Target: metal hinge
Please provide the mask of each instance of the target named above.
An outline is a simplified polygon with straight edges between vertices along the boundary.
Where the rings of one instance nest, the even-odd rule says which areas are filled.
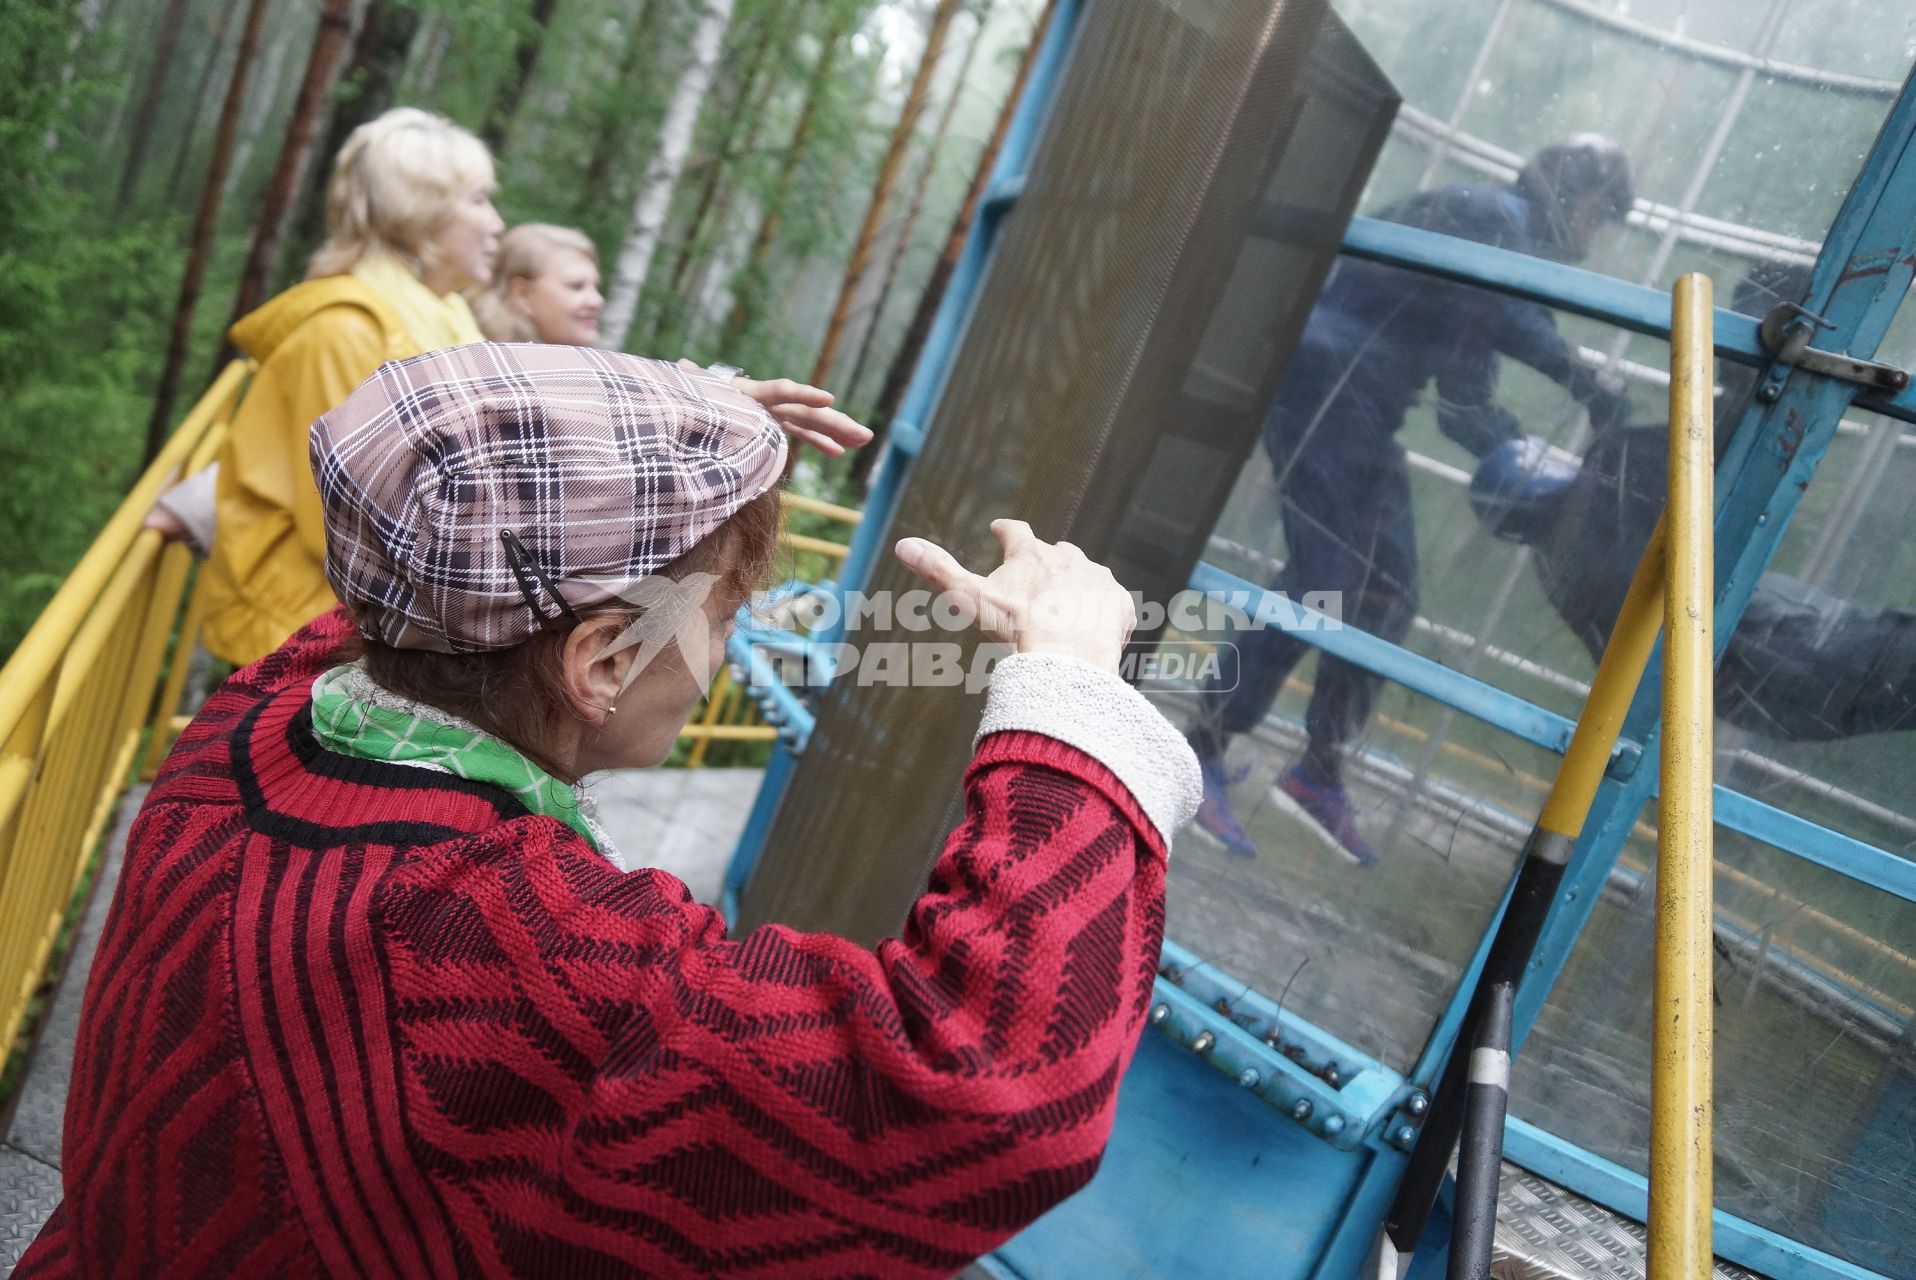
[[[1793,302],[1778,303],[1764,318],[1759,328],[1759,337],[1764,347],[1779,364],[1855,383],[1870,389],[1896,395],[1910,385],[1910,372],[1890,365],[1814,348],[1810,343],[1818,328],[1833,329],[1835,324]],[[1759,397],[1766,402],[1774,401],[1780,393],[1782,379],[1772,376],[1759,391]]]

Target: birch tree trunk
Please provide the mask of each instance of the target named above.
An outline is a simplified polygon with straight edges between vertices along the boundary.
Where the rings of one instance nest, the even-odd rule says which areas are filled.
[[[726,243],[734,206],[741,183],[737,175],[720,187],[715,205],[703,220],[710,230],[705,236],[705,252],[697,254],[697,270],[691,275],[689,286],[682,278],[682,272],[693,255],[694,243],[689,239],[676,267],[671,287],[674,295],[686,299],[684,342],[690,348],[704,321],[713,274],[726,257]],[[747,160],[756,154],[763,126],[769,114],[771,101],[781,79],[775,72],[766,76],[760,93],[748,107],[748,131],[739,148],[738,159]]]
[[[850,312],[856,288],[868,264],[876,236],[890,202],[891,195],[929,91],[950,26],[964,0],[939,0],[929,27],[926,44],[900,116],[878,174],[870,200],[845,269],[838,297],[810,378],[813,385],[822,385],[830,375]]]
[[[168,433],[181,376],[188,353],[193,318],[213,246],[226,175],[264,20],[271,0],[250,0],[241,33],[203,184],[167,352],[149,425],[143,461],[150,461],[158,453]]]
[[[1045,40],[1055,12],[1056,0],[1046,0],[988,141],[980,155],[967,195],[947,234],[945,246],[920,296],[900,347],[895,354],[870,418],[876,436],[854,459],[852,475],[863,484],[879,452],[879,447],[899,406],[968,237],[1038,53]]]
[[[170,206],[176,201],[198,129],[201,116],[221,66],[234,9],[231,5],[223,5],[213,33],[211,51],[204,66],[192,108],[180,136],[180,141],[166,188],[166,201]]]
[[[269,46],[261,67],[253,109],[247,112],[247,118],[228,170],[223,198],[230,199],[248,169],[256,146],[273,114],[283,80],[286,63],[293,45],[292,31],[298,24],[298,14],[294,13],[282,15],[278,31]],[[296,11],[306,0],[291,0]]]
[[[532,29],[521,31],[515,46],[513,67],[504,85],[496,96],[480,135],[495,154],[500,151],[535,69],[559,0],[533,0],[531,17]]]
[[[670,207],[671,200],[710,83],[733,8],[733,0],[704,0],[692,43],[692,59],[679,78],[661,128],[659,144],[649,164],[614,268],[602,323],[603,344],[610,350],[623,350],[637,308],[637,304]]]
[[[910,247],[915,225],[922,211],[946,138],[967,83],[968,74],[982,41],[992,8],[992,0],[986,0],[977,17],[977,24],[961,58],[949,94],[936,124],[925,161],[913,187],[909,204],[896,240],[888,256],[881,284],[844,389],[847,401],[855,393],[880,328],[887,303]]]
[[[749,129],[747,149],[756,135],[756,126],[778,77],[773,75],[765,77],[763,94],[753,94],[781,16],[782,5],[774,0],[760,19],[750,55],[739,76],[736,96],[730,103],[718,137],[712,148],[709,163],[671,273],[671,286],[676,292],[682,285],[728,166],[735,157],[733,150],[741,128]]]
[[[77,72],[81,50],[101,24],[107,7],[106,0],[82,0],[76,14],[76,24],[68,46],[68,54],[60,70],[58,95],[44,139],[44,149],[50,153],[57,151],[60,144],[58,122],[64,113],[71,84]]]
[[[307,168],[313,143],[351,40],[356,16],[356,0],[324,0],[314,41],[281,152],[257,214],[254,237],[241,272],[231,319],[238,320],[264,302],[278,263],[295,200]],[[220,362],[230,357],[230,342],[222,346]]]
[[[180,31],[185,21],[186,0],[169,0],[161,17],[155,50],[131,126],[129,142],[116,198],[116,210],[123,212],[130,203],[145,163],[161,95],[173,64]]]
[[[437,85],[444,57],[451,43],[452,20],[443,14],[433,14],[417,39],[415,49],[409,53],[409,60],[417,59],[418,63],[411,95],[415,100],[429,97]]]
[[[752,322],[771,247],[798,168],[809,143],[820,106],[826,94],[836,56],[847,30],[845,25],[837,25],[826,37],[770,195],[763,207],[760,222],[743,265],[735,277],[734,302],[720,341],[721,352],[732,352]]]
[[[575,207],[575,216],[582,218],[604,197],[615,168],[625,152],[630,121],[626,110],[612,110],[602,117]],[[635,81],[652,51],[653,20],[661,6],[657,0],[641,0],[630,27],[615,75],[615,85],[629,85]]]

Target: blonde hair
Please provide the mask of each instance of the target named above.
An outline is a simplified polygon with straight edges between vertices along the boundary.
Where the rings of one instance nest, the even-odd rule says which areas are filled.
[[[535,342],[540,340],[530,318],[511,304],[510,285],[514,279],[535,279],[546,271],[555,252],[570,250],[583,254],[597,267],[596,247],[589,237],[577,230],[552,224],[528,223],[514,227],[501,238],[492,279],[485,288],[470,299],[476,321],[489,340],[504,342]]]
[[[490,186],[495,175],[491,153],[476,135],[439,115],[414,108],[393,108],[353,130],[336,158],[327,189],[327,237],[309,262],[308,278],[347,273],[363,259],[378,252],[392,254],[422,278],[433,264],[431,241],[458,201],[476,186]]]

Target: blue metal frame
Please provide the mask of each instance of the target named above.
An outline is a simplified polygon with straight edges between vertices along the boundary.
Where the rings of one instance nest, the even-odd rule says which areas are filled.
[[[1206,1058],[1215,1068],[1338,1150],[1354,1150],[1362,1144],[1388,1140],[1383,1127],[1415,1090],[1390,1068],[1306,1021],[1284,1013],[1267,997],[1218,971],[1177,942],[1164,941],[1150,1022],[1159,1032]],[[1213,1037],[1200,1048],[1200,1036]],[[1278,1044],[1298,1054],[1279,1052]],[[1326,1078],[1334,1070],[1338,1084]]]
[[[1772,364],[1719,470],[1717,642],[1719,658],[1845,410],[1857,397],[1854,385]],[[1911,241],[1916,238],[1916,77],[1898,98],[1823,248],[1806,306],[1832,323],[1816,345],[1866,358],[1873,354],[1911,281]],[[1615,768],[1600,789],[1517,998],[1515,1036],[1520,1047],[1576,943],[1636,816],[1655,790],[1657,769],[1640,767],[1619,778]],[[1487,285],[1643,332],[1667,333],[1667,316],[1660,326],[1642,313],[1642,300],[1575,269],[1455,241],[1448,259],[1422,232],[1413,237],[1372,237],[1360,248],[1366,255]],[[1876,873],[1890,871],[1894,856],[1738,796],[1726,814],[1746,833],[1825,866],[1878,883]],[[1719,1238],[1718,1253],[1786,1280],[1827,1280],[1868,1274],[1802,1246],[1778,1255],[1762,1244],[1778,1238],[1751,1226]],[[1646,759],[1654,757],[1659,737],[1660,652],[1647,671],[1625,723],[1624,736],[1639,743]],[[1464,983],[1443,1014],[1421,1066],[1441,1061],[1457,1031],[1471,985]],[[1748,319],[1719,313],[1719,350],[1732,358],[1749,359]],[[1590,1193],[1619,1212],[1634,1212],[1627,1203]]]
[[[1159,1030],[1189,1048],[1204,1034],[1210,1065],[1234,1075],[1257,1071],[1252,1090],[1285,1113],[1308,1100],[1310,1129],[1340,1149],[1363,1142],[1372,1155],[1325,1247],[1316,1275],[1327,1278],[1353,1273],[1369,1246],[1404,1163],[1383,1132],[1392,1113],[1440,1068],[1454,1040],[1500,904],[1452,1000],[1440,1014],[1410,1082],[1269,1005],[1261,996],[1226,982],[1173,942],[1166,945],[1167,974],[1156,986]],[[1855,386],[1770,364],[1750,317],[1717,311],[1717,353],[1764,370],[1762,387],[1718,472],[1718,657],[1844,412],[1851,404],[1916,422],[1916,391],[1858,400]],[[1013,205],[1069,54],[1081,4],[1061,0],[990,182],[984,203],[903,403],[843,573],[844,584],[862,586],[888,537],[891,515],[975,303],[1001,220]],[[1818,335],[1817,346],[1865,357],[1873,354],[1910,280],[1916,225],[1916,88],[1906,84],[1826,241],[1806,305],[1834,326]],[[1640,333],[1668,338],[1669,294],[1560,264],[1408,227],[1358,217],[1343,244],[1350,254],[1509,293]],[[1518,997],[1515,1033],[1520,1045],[1583,928],[1639,810],[1655,789],[1657,770],[1638,767],[1657,750],[1659,657],[1646,675]],[[1563,717],[1350,627],[1303,630],[1304,640],[1537,745],[1563,751],[1572,726]],[[1916,902],[1916,866],[1886,852],[1719,786],[1715,797],[1723,826]],[[1512,1158],[1624,1213],[1643,1215],[1643,1179],[1513,1118],[1506,1148]],[[1874,1274],[1719,1213],[1718,1253],[1784,1280],[1864,1280]],[[728,915],[748,878],[796,756],[788,743],[780,743],[726,881]],[[1368,1063],[1339,1090],[1269,1047],[1252,1026]],[[1254,609],[1264,589],[1206,564],[1193,573],[1192,587]],[[778,707],[795,742],[810,732],[810,713],[794,698]]]
[[[887,545],[891,518],[905,478],[922,445],[931,412],[941,395],[997,241],[997,232],[1023,188],[1026,172],[1069,57],[1077,27],[1080,0],[1057,0],[1052,20],[1031,71],[1025,94],[1015,111],[987,184],[984,199],[935,317],[922,354],[889,429],[889,443],[868,495],[865,518],[857,529],[840,578],[848,589],[864,587],[880,549]]]
[[[863,588],[881,549],[887,545],[891,518],[906,475],[923,442],[925,421],[943,388],[996,243],[996,233],[1016,197],[1070,55],[1082,0],[1059,0],[989,179],[978,217],[970,231],[890,431],[890,443],[874,477],[864,510],[834,592]],[[790,745],[782,741],[760,786],[751,815],[727,869],[723,909],[728,920],[736,920],[738,900],[750,878],[796,761]],[[735,662],[745,663],[749,648],[746,618],[727,651]],[[844,619],[814,639],[821,644],[842,640]],[[812,715],[804,710],[804,733],[809,738]]]
[[[1719,470],[1717,641],[1720,655],[1743,611],[1758,575],[1776,549],[1817,462],[1856,392],[1854,386],[1798,370],[1772,369],[1763,386],[1778,389],[1774,402],[1752,404]],[[1813,276],[1809,306],[1835,324],[1819,345],[1865,357],[1873,354],[1911,279],[1911,241],[1916,238],[1916,89],[1905,87],[1827,240]],[[1606,781],[1567,869],[1558,906],[1550,915],[1517,1002],[1518,1036],[1527,1032],[1579,934],[1628,829],[1655,786],[1656,769],[1643,769],[1621,784]],[[1655,657],[1625,721],[1625,733],[1645,742],[1646,756],[1656,745],[1661,654]],[[1790,829],[1765,817],[1750,834],[1788,849]]]

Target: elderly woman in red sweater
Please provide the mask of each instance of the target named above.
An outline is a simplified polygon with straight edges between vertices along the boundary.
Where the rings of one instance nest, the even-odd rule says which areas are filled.
[[[965,786],[967,807],[901,937],[870,950],[837,937],[768,926],[734,941],[716,914],[606,836],[576,784],[593,769],[660,761],[716,666],[731,615],[770,564],[785,436],[850,440],[864,433],[795,383],[742,384],[682,366],[580,348],[479,344],[389,364],[313,427],[311,453],[325,511],[328,579],[344,604],[226,683],[185,732],[139,814],[85,1001],[66,1123],[65,1196],[17,1276],[949,1276],[1090,1179],[1109,1137],[1118,1083],[1140,1033],[1160,941],[1166,845],[1199,796],[1197,765],[1179,734],[1115,675],[1130,603],[1107,571],[1012,520],[996,524],[1005,562],[979,578],[931,543],[906,538],[896,553],[933,585],[981,603],[986,627],[1019,650],[997,667]],[[1033,601],[1051,591],[1100,604],[1104,622],[1079,627]]]

